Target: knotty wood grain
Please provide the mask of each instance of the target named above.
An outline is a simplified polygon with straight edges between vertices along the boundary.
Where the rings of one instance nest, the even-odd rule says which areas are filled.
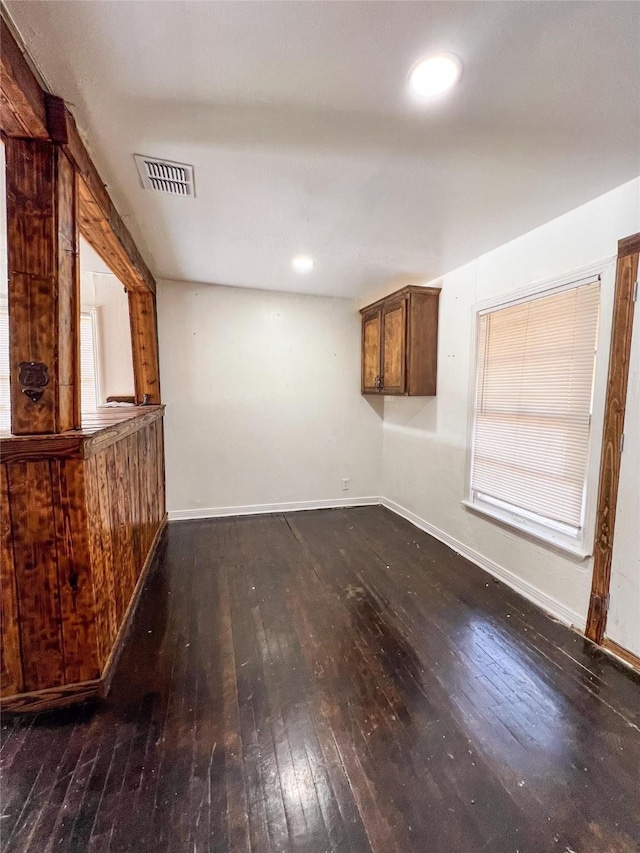
[[[81,176],[79,183],[79,226],[82,234],[85,238],[129,291],[138,290],[155,293],[156,287],[155,280],[139,252],[132,238],[121,219],[82,144],[73,125],[68,150],[76,163]]]
[[[6,145],[8,262],[9,275],[11,403],[12,407],[12,433],[16,435],[54,433],[79,427],[79,300],[77,257],[77,233],[75,227],[75,177],[69,161],[57,147],[46,141],[8,139]],[[43,362],[48,370],[48,381],[39,400],[34,401],[24,394],[18,378],[20,363]]]
[[[640,677],[442,544],[380,507],[175,522],[165,532],[105,703],[39,716],[34,726],[24,717],[4,721],[3,853],[66,850],[122,853],[135,851],[289,853],[444,853],[573,851],[636,853],[640,813],[636,794],[640,749]]]
[[[24,690],[34,691],[58,684],[64,684],[64,661],[57,565],[58,557],[50,462],[45,460],[26,463],[13,463],[6,466],[12,526],[22,659]]]
[[[64,679],[67,684],[94,680],[100,676],[94,609],[94,596],[87,526],[92,520],[87,519],[83,467],[81,460],[51,461],[52,497],[56,527],[58,586],[60,598],[61,622],[64,656]]]
[[[0,17],[0,89],[1,93],[0,104],[0,122],[5,133],[11,135],[44,139],[48,139],[47,118],[44,94],[4,19]]]
[[[58,409],[57,432],[81,428],[80,374],[80,280],[77,217],[78,199],[76,175],[71,163],[65,155],[58,151],[56,159],[57,169],[57,225],[58,229],[57,272],[57,283],[58,293],[54,329],[57,339],[57,377]]]
[[[0,653],[1,657],[0,670],[0,697],[22,692],[23,687],[22,668],[15,568],[10,507],[6,464],[0,464]]]
[[[48,700],[54,705],[96,692],[94,682],[105,676],[104,669],[114,656],[114,645],[122,640],[123,625],[130,613],[140,575],[157,543],[157,536],[165,520],[162,407],[124,415],[123,424],[113,423],[113,411],[107,417],[108,426],[92,434],[75,436],[74,457],[57,451],[56,444],[67,445],[63,435],[6,440],[0,449],[3,452],[2,481],[0,483],[3,624],[2,708],[45,708]],[[18,452],[9,458],[4,454],[3,446],[32,445],[22,458]],[[95,442],[90,453],[83,453],[82,443]],[[123,430],[116,438],[111,433],[121,425]],[[102,434],[110,439],[101,445],[98,440]]]
[[[594,642],[601,643],[605,632],[607,617],[606,601],[610,586],[614,534],[620,472],[620,456],[625,414],[634,312],[633,291],[638,275],[639,257],[637,253],[624,255],[618,259],[615,290],[608,380],[605,407],[594,551],[592,589],[585,633]]]
[[[155,298],[152,293],[140,291],[130,291],[128,295],[132,346],[133,365],[136,402],[140,404],[144,402],[146,397],[146,402],[152,404],[160,404],[160,385]]]

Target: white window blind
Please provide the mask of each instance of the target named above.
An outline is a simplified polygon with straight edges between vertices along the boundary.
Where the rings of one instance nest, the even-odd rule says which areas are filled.
[[[578,283],[558,291],[481,313],[478,319],[478,349],[471,475],[471,500],[509,511],[574,537],[580,536],[583,520],[600,296],[600,279]]]
[[[82,413],[95,411],[98,404],[97,375],[94,316],[90,313],[82,313],[80,317],[80,339],[81,381],[81,409]]]
[[[92,313],[82,313],[80,321],[81,361],[81,407],[83,412],[95,411],[97,407],[97,370],[95,352],[94,325]],[[9,342],[9,334],[8,313],[6,308],[0,310],[0,432],[10,432],[11,420],[10,397]]]

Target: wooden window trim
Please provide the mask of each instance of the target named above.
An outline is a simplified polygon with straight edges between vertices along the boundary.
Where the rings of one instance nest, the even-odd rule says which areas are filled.
[[[598,494],[592,587],[585,633],[588,638],[598,644],[603,644],[607,617],[621,460],[620,456],[625,414],[634,313],[634,290],[638,277],[640,245],[640,232],[619,241],[610,352]]]

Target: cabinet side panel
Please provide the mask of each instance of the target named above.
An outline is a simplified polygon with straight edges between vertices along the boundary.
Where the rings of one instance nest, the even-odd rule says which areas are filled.
[[[408,394],[414,396],[432,396],[436,395],[437,373],[438,317],[439,294],[418,294],[412,293],[410,298],[409,319],[408,361]]]

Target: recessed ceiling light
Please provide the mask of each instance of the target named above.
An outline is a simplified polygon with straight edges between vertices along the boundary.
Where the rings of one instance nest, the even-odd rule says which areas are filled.
[[[306,255],[296,255],[292,260],[292,266],[295,271],[299,273],[308,273],[314,266],[314,262],[312,258]]]
[[[429,98],[444,93],[457,83],[461,75],[462,67],[460,60],[452,54],[441,54],[419,61],[412,69],[409,76],[409,81],[412,91],[421,98]]]

